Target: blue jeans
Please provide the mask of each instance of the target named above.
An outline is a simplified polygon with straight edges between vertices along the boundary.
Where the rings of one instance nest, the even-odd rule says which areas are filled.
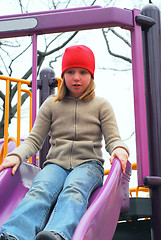
[[[75,230],[88,205],[88,200],[92,192],[103,184],[103,168],[95,162],[89,162],[81,165],[70,171],[66,170],[59,166],[54,164],[48,164],[38,173],[34,180],[30,189],[23,200],[16,209],[8,221],[2,225],[1,232],[5,232],[16,237],[19,240],[34,240],[37,233],[43,230],[48,231],[54,231],[58,233],[66,240],[71,240]]]

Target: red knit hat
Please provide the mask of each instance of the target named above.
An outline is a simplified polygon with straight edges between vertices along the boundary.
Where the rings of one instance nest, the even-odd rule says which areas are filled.
[[[66,48],[65,52],[62,59],[62,72],[61,77],[63,77],[63,75],[64,71],[70,68],[75,67],[79,67],[87,69],[92,75],[92,76],[94,80],[95,62],[95,58],[93,53],[91,49],[90,49],[84,45],[76,45],[74,46],[73,46]]]

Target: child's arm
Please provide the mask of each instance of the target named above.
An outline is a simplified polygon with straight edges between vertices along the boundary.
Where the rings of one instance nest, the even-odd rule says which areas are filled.
[[[109,160],[110,160],[111,165],[112,164],[115,157],[116,157],[120,160],[122,169],[122,172],[125,173],[126,167],[127,162],[129,155],[125,149],[121,147],[118,147],[114,149]]]
[[[15,155],[19,157],[22,163],[25,159],[28,159],[36,154],[42,147],[46,137],[50,130],[51,122],[51,109],[53,109],[53,97],[49,97],[48,99],[44,101],[44,102],[41,106],[38,113],[33,127],[32,130],[27,138],[16,148],[11,152],[10,151],[7,155],[7,157]]]
[[[12,155],[7,157],[3,160],[5,161],[0,165],[0,173],[3,169],[7,168],[12,167],[12,175],[14,175],[21,162],[19,157],[16,155]]]

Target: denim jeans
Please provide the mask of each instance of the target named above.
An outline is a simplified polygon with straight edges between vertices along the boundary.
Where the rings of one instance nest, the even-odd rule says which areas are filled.
[[[88,200],[92,192],[103,184],[103,168],[97,162],[87,162],[70,171],[66,170],[59,166],[54,164],[48,164],[38,173],[34,180],[30,189],[22,201],[13,213],[9,220],[4,224],[2,225],[1,232],[5,232],[16,237],[19,240],[34,240],[37,233],[43,230],[48,231],[54,231],[58,233],[66,240],[71,240],[75,230],[88,205]]]

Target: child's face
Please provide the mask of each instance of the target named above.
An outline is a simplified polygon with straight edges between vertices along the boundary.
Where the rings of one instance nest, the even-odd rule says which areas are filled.
[[[90,82],[91,78],[91,74],[87,69],[75,67],[73,68],[67,69],[64,74],[65,82],[67,87],[69,91],[69,95],[75,98],[77,98],[79,97],[84,93],[88,86]]]

